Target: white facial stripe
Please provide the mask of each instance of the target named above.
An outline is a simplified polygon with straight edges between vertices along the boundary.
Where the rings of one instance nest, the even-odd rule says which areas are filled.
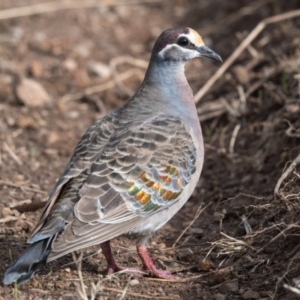
[[[191,49],[184,48],[176,44],[169,44],[157,54],[163,58],[165,58],[166,53],[172,49],[170,48],[177,48],[177,49],[182,55],[180,56],[186,60],[189,60],[196,57],[199,57],[200,55],[198,51]]]

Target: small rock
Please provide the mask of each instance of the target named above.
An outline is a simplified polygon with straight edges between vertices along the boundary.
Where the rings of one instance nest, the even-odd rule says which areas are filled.
[[[202,296],[201,294],[203,300],[207,300],[211,299],[211,293],[207,292],[202,292]]]
[[[224,268],[216,271],[211,274],[208,279],[209,283],[209,284],[214,285],[221,283],[229,279],[233,279],[234,278],[234,274],[231,268],[229,266],[228,268]]]
[[[75,119],[79,117],[80,115],[81,114],[77,111],[73,111],[75,110],[71,111],[70,111],[66,113],[66,116],[71,119]]]
[[[19,217],[20,216],[20,212],[18,210],[14,209],[12,211],[12,215],[16,216],[14,217]]]
[[[20,118],[16,120],[16,126],[23,129],[32,128],[37,128],[38,126],[37,122],[32,118],[30,117],[20,117]]]
[[[53,144],[60,140],[60,139],[59,135],[55,132],[49,132],[48,137],[47,135],[47,140],[48,144]]]
[[[191,261],[193,259],[194,255],[193,251],[189,248],[184,248],[176,250],[176,253],[179,260],[187,262]]]
[[[130,286],[134,286],[139,284],[139,281],[136,279],[134,279],[130,281],[129,284]]]
[[[63,66],[67,71],[72,72],[76,70],[78,66],[77,62],[74,60],[70,58],[67,58],[67,59],[63,61]]]
[[[165,243],[161,243],[157,245],[159,246],[158,247],[161,249],[166,249],[167,247]]]
[[[58,151],[59,150],[55,149],[48,148],[46,149],[42,152],[49,156],[56,156],[58,155]]]
[[[260,296],[260,297],[264,298],[268,298],[270,295],[270,291],[264,290],[266,291],[261,291],[259,292]]]
[[[92,74],[96,75],[104,79],[105,79],[111,76],[111,68],[108,66],[100,62],[90,61],[88,64],[88,71]]]
[[[215,211],[213,215],[214,217],[214,221],[216,222],[220,222],[220,220],[222,220],[225,216],[223,213]]]
[[[34,80],[26,78],[22,78],[16,88],[16,94],[18,98],[23,104],[27,106],[34,107],[42,106],[49,102],[50,102],[50,96],[41,84]]]
[[[213,262],[209,260],[204,260],[206,261],[200,261],[197,266],[198,271],[209,271],[209,270],[214,268],[214,264]]]
[[[236,281],[233,281],[229,282],[225,283],[225,284],[228,289],[228,291],[233,292],[237,292],[239,289],[239,283]]]
[[[8,98],[11,94],[11,89],[12,77],[8,75],[1,75],[0,78],[0,97],[4,99],[4,98]]]
[[[9,116],[6,118],[7,125],[8,124],[10,126],[14,126],[16,124],[16,120],[13,118]]]
[[[75,74],[74,75],[75,83],[77,86],[82,88],[87,86],[90,85],[90,79],[86,71],[87,70],[77,70]]]
[[[84,58],[88,58],[86,57],[90,56],[90,51],[88,47],[87,48],[86,44],[77,44],[79,45],[75,46],[74,51],[77,55],[82,57]]]
[[[33,77],[37,78],[42,76],[44,71],[43,70],[43,66],[41,62],[37,61],[33,61],[30,65],[29,70],[30,73]]]
[[[2,210],[2,215],[3,217],[7,217],[12,215],[12,212],[10,208],[8,207],[4,207]]]
[[[294,114],[299,113],[300,110],[299,103],[287,103],[284,107],[285,110],[290,114]]]
[[[190,228],[189,230],[190,234],[193,234],[199,237],[199,236],[203,236],[203,234],[204,230],[201,228]]]
[[[228,293],[234,293],[238,291],[239,289],[238,281],[236,280],[232,281],[223,282],[225,283],[221,285],[220,290],[222,292],[227,294]]]
[[[243,299],[256,299],[260,298],[260,294],[258,292],[254,291],[251,289],[247,290],[242,296]]]
[[[16,43],[19,42],[22,37],[23,37],[24,33],[24,29],[20,27],[16,27],[18,26],[12,28],[12,37],[15,43],[16,41]]]
[[[251,79],[249,73],[249,72],[245,67],[241,65],[238,65],[233,68],[233,72],[236,78],[240,84],[245,84],[249,83],[250,79]]]
[[[218,300],[226,300],[226,295],[218,293],[219,294],[215,294],[213,297],[213,299]]]
[[[26,177],[22,174],[21,174],[15,173],[17,174],[14,174],[13,178],[13,182],[17,184],[21,184],[20,185],[24,184],[25,178]]]

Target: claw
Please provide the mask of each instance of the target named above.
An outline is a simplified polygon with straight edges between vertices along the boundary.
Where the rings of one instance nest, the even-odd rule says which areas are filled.
[[[181,279],[177,276],[172,275],[169,271],[165,271],[163,270],[157,269],[152,260],[145,246],[141,245],[137,245],[137,251],[143,263],[143,269],[147,270],[151,276],[152,276],[163,279],[175,280],[179,279]]]

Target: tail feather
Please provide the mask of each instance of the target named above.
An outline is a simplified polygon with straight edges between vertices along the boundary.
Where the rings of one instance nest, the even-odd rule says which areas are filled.
[[[5,273],[4,277],[3,282],[6,285],[16,282],[17,284],[21,284],[30,279],[34,274],[36,272],[42,268],[46,265],[47,259],[50,254],[52,250],[53,241],[56,239],[57,234],[42,240],[36,242],[30,245],[20,256],[13,265],[9,267]]]

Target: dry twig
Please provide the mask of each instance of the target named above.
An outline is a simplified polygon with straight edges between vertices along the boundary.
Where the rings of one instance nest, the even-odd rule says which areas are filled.
[[[0,11],[0,20],[8,19],[13,18],[33,15],[46,13],[59,11],[62,10],[74,9],[100,7],[108,7],[126,5],[132,5],[152,3],[162,2],[158,0],[136,0],[114,1],[107,1],[87,0],[83,1],[79,0],[67,1],[63,1],[57,0],[59,1],[54,1],[37,4],[27,6],[5,9]]]
[[[283,284],[283,287],[288,290],[294,293],[295,293],[295,294],[300,296],[300,290],[298,288],[294,287],[291,286],[287,284]]]
[[[36,201],[34,202],[21,204],[21,205],[12,206],[11,208],[18,210],[20,213],[29,212],[33,212],[38,210],[44,207],[46,202],[47,201]]]
[[[116,80],[112,79],[108,81],[99,85],[94,86],[87,88],[82,92],[80,92],[73,94],[66,94],[66,95],[62,97],[60,101],[64,103],[73,100],[78,100],[82,98],[84,96],[90,95],[104,91],[113,88],[116,84]],[[118,75],[118,78],[119,82],[127,79],[135,75],[140,75],[141,71],[138,69],[130,69]]]
[[[237,135],[241,127],[241,125],[239,124],[237,124],[234,129],[232,135],[230,142],[229,151],[229,153],[233,154],[234,152],[234,147]]]
[[[130,97],[134,94],[134,92],[123,84],[121,79],[117,71],[117,65],[123,64],[125,63],[129,64],[145,69],[148,67],[148,62],[145,61],[140,59],[136,59],[132,57],[128,56],[121,56],[115,58],[111,60],[110,65],[115,81],[116,85],[126,94]]]
[[[19,220],[20,219],[19,215],[18,217],[11,216],[7,216],[7,217],[0,219],[0,224],[6,223]]]
[[[281,176],[277,182],[277,183],[274,190],[274,196],[278,195],[278,192],[280,187],[282,183],[288,176],[296,167],[300,162],[300,154],[299,154],[290,165],[286,170]]]
[[[269,0],[259,0],[255,2],[253,2],[251,6],[245,6],[229,15],[227,15],[222,19],[203,29],[201,29],[201,32],[203,36],[207,36],[221,28],[227,26],[232,23],[233,23],[247,15],[250,15],[254,13],[257,9],[271,1]]]
[[[79,256],[77,257],[75,253],[74,252],[72,253],[73,261],[75,262],[77,269],[77,271],[79,279],[79,285],[75,284],[77,285],[77,291],[80,296],[82,300],[89,300],[87,296],[85,287],[84,283],[81,269],[82,265],[83,252],[81,251]]]
[[[248,221],[246,216],[244,215],[242,215],[241,218],[243,224],[246,232],[246,234],[249,234],[253,232],[251,231],[253,231],[251,226]]]
[[[284,120],[288,123],[289,127],[285,132],[287,136],[291,137],[300,138],[300,130],[299,128],[295,128],[288,120]]]
[[[241,54],[249,45],[260,33],[268,24],[280,22],[288,19],[295,18],[300,16],[300,10],[295,10],[289,12],[266,18],[259,23],[258,24],[235,50],[231,55],[224,63],[206,83],[195,95],[195,103],[199,102],[208,91],[215,83],[227,70]]]
[[[196,213],[193,219],[190,224],[186,227],[176,240],[172,246],[173,249],[179,241],[186,232],[194,223],[201,214],[211,203],[211,202],[209,203],[203,208],[202,209],[202,205],[200,205],[196,212]]]
[[[224,255],[231,255],[237,252],[241,252],[245,251],[247,247],[251,248],[251,247],[247,245],[244,241],[240,240],[237,239],[230,236],[229,236],[223,232],[221,232],[219,233],[225,237],[226,238],[223,238],[214,242],[211,243],[212,247],[213,248],[217,247],[221,250],[219,250],[219,254]]]
[[[47,194],[46,192],[38,189],[25,186],[12,183],[6,181],[0,180],[0,185],[5,185],[14,187],[19,188],[22,190],[25,190],[34,192],[42,194]]]
[[[5,149],[17,164],[20,166],[22,165],[22,161],[19,158],[9,146],[6,142],[3,142],[3,146]]]
[[[280,237],[286,234],[286,232],[294,228],[300,228],[300,226],[297,224],[291,224],[287,226],[287,227],[274,237],[262,247],[258,250],[255,252],[258,254],[262,252],[265,248],[275,241]]]
[[[127,291],[127,295],[135,297],[139,297],[139,299],[145,298],[146,299],[153,299],[153,295],[147,295],[138,293],[130,292]],[[177,295],[174,295],[170,296],[162,296],[164,297],[155,296],[155,299],[168,300],[176,299],[180,299],[181,298]],[[123,292],[123,291],[118,289],[106,287],[103,288],[104,291],[108,291],[122,294]]]

